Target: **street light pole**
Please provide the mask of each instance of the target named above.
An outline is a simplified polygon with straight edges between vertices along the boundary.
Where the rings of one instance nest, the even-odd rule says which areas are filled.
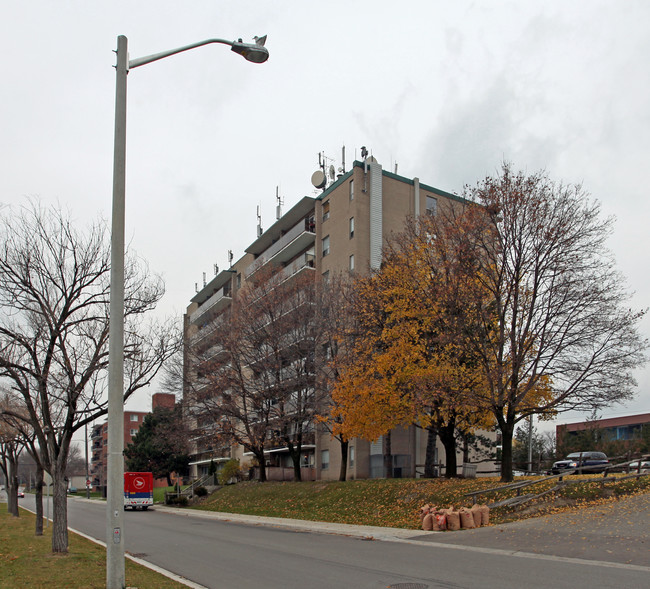
[[[253,63],[262,63],[268,59],[269,54],[264,45],[267,36],[256,38],[254,44],[243,43],[241,39],[232,42],[222,39],[210,39],[168,51],[129,61],[128,54],[128,42],[126,36],[119,36],[117,48],[113,183],[109,336],[108,415],[108,457],[106,534],[107,552],[106,589],[125,589],[124,538],[124,500],[123,489],[124,467],[123,457],[124,443],[124,414],[123,410],[124,392],[124,241],[125,215],[126,141],[127,75],[129,70],[175,54],[208,44],[215,43],[229,45],[231,49]]]
[[[123,589],[125,585],[125,572],[123,530],[124,516],[124,490],[123,486],[124,470],[123,458],[124,436],[123,408],[124,368],[124,252],[126,153],[126,124],[128,57],[128,42],[126,36],[119,36],[117,50],[113,185],[111,249],[110,315],[109,322],[108,433],[107,516],[106,540],[107,548],[107,589]]]

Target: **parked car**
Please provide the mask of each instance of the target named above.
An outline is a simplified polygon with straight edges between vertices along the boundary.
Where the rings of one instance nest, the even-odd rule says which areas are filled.
[[[569,454],[565,459],[554,463],[551,470],[552,474],[573,473],[577,473],[582,469],[583,474],[603,472],[610,463],[605,454],[601,452],[588,451],[586,452],[577,452]]]
[[[75,487],[69,487],[67,491],[68,494],[76,494],[77,492],[77,488]]]
[[[640,472],[643,473],[650,473],[650,461],[643,460],[641,461]],[[639,466],[639,461],[636,461],[629,464],[630,472],[634,472],[638,470]]]
[[[24,498],[25,496],[24,491],[23,489],[19,489],[17,493],[18,498]]]

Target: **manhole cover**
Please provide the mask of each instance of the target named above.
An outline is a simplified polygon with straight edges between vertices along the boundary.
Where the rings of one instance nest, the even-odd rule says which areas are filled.
[[[394,584],[389,586],[388,589],[428,589],[429,586],[425,584],[415,583],[400,583]]]

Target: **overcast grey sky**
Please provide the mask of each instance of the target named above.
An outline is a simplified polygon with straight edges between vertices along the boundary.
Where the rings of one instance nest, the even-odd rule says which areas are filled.
[[[160,311],[181,315],[204,271],[210,278],[214,262],[225,268],[229,248],[237,258],[255,237],[256,207],[260,205],[265,229],[274,222],[276,185],[287,208],[314,191],[309,181],[321,150],[339,167],[342,144],[346,146],[347,167],[364,144],[385,167],[452,193],[496,171],[504,159],[529,172],[545,168],[553,179],[582,184],[617,221],[610,245],[630,288],[634,308],[647,307],[650,300],[648,180],[650,113],[650,3],[639,1],[401,1],[210,1],[38,0],[5,2],[0,23],[3,81],[0,90],[0,204],[18,205],[31,195],[69,207],[80,224],[99,215],[110,218],[116,37],[127,35],[131,59],[209,38],[252,40],[253,35],[268,35],[269,62],[259,65],[248,63],[224,46],[211,45],[133,70],[129,75],[127,139],[127,240],[166,281],[167,293]],[[639,369],[637,401],[602,412],[604,417],[650,411],[650,369]],[[134,400],[129,407],[147,410],[151,391]],[[650,317],[641,327],[650,336]],[[560,418],[561,422],[582,418],[574,415]]]

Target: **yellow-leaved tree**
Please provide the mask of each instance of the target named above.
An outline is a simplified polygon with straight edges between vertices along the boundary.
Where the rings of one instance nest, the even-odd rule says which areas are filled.
[[[357,436],[372,440],[385,435],[389,444],[391,429],[414,424],[427,430],[429,435],[424,475],[432,476],[434,471],[436,435],[440,437],[445,449],[446,476],[456,476],[456,432],[469,433],[480,427],[487,427],[491,422],[489,414],[476,404],[471,392],[482,385],[479,364],[457,341],[458,337],[449,318],[465,304],[461,300],[465,293],[454,284],[454,292],[447,292],[450,284],[438,275],[436,253],[418,220],[409,223],[405,231],[391,239],[385,251],[381,269],[355,281],[353,308],[355,319],[355,337],[350,338],[353,352],[347,355],[347,364],[339,369],[339,378],[333,385],[334,414],[338,419],[337,430],[349,437]],[[390,465],[386,463],[386,475],[390,476]],[[385,459],[390,460],[390,452],[385,450]]]

